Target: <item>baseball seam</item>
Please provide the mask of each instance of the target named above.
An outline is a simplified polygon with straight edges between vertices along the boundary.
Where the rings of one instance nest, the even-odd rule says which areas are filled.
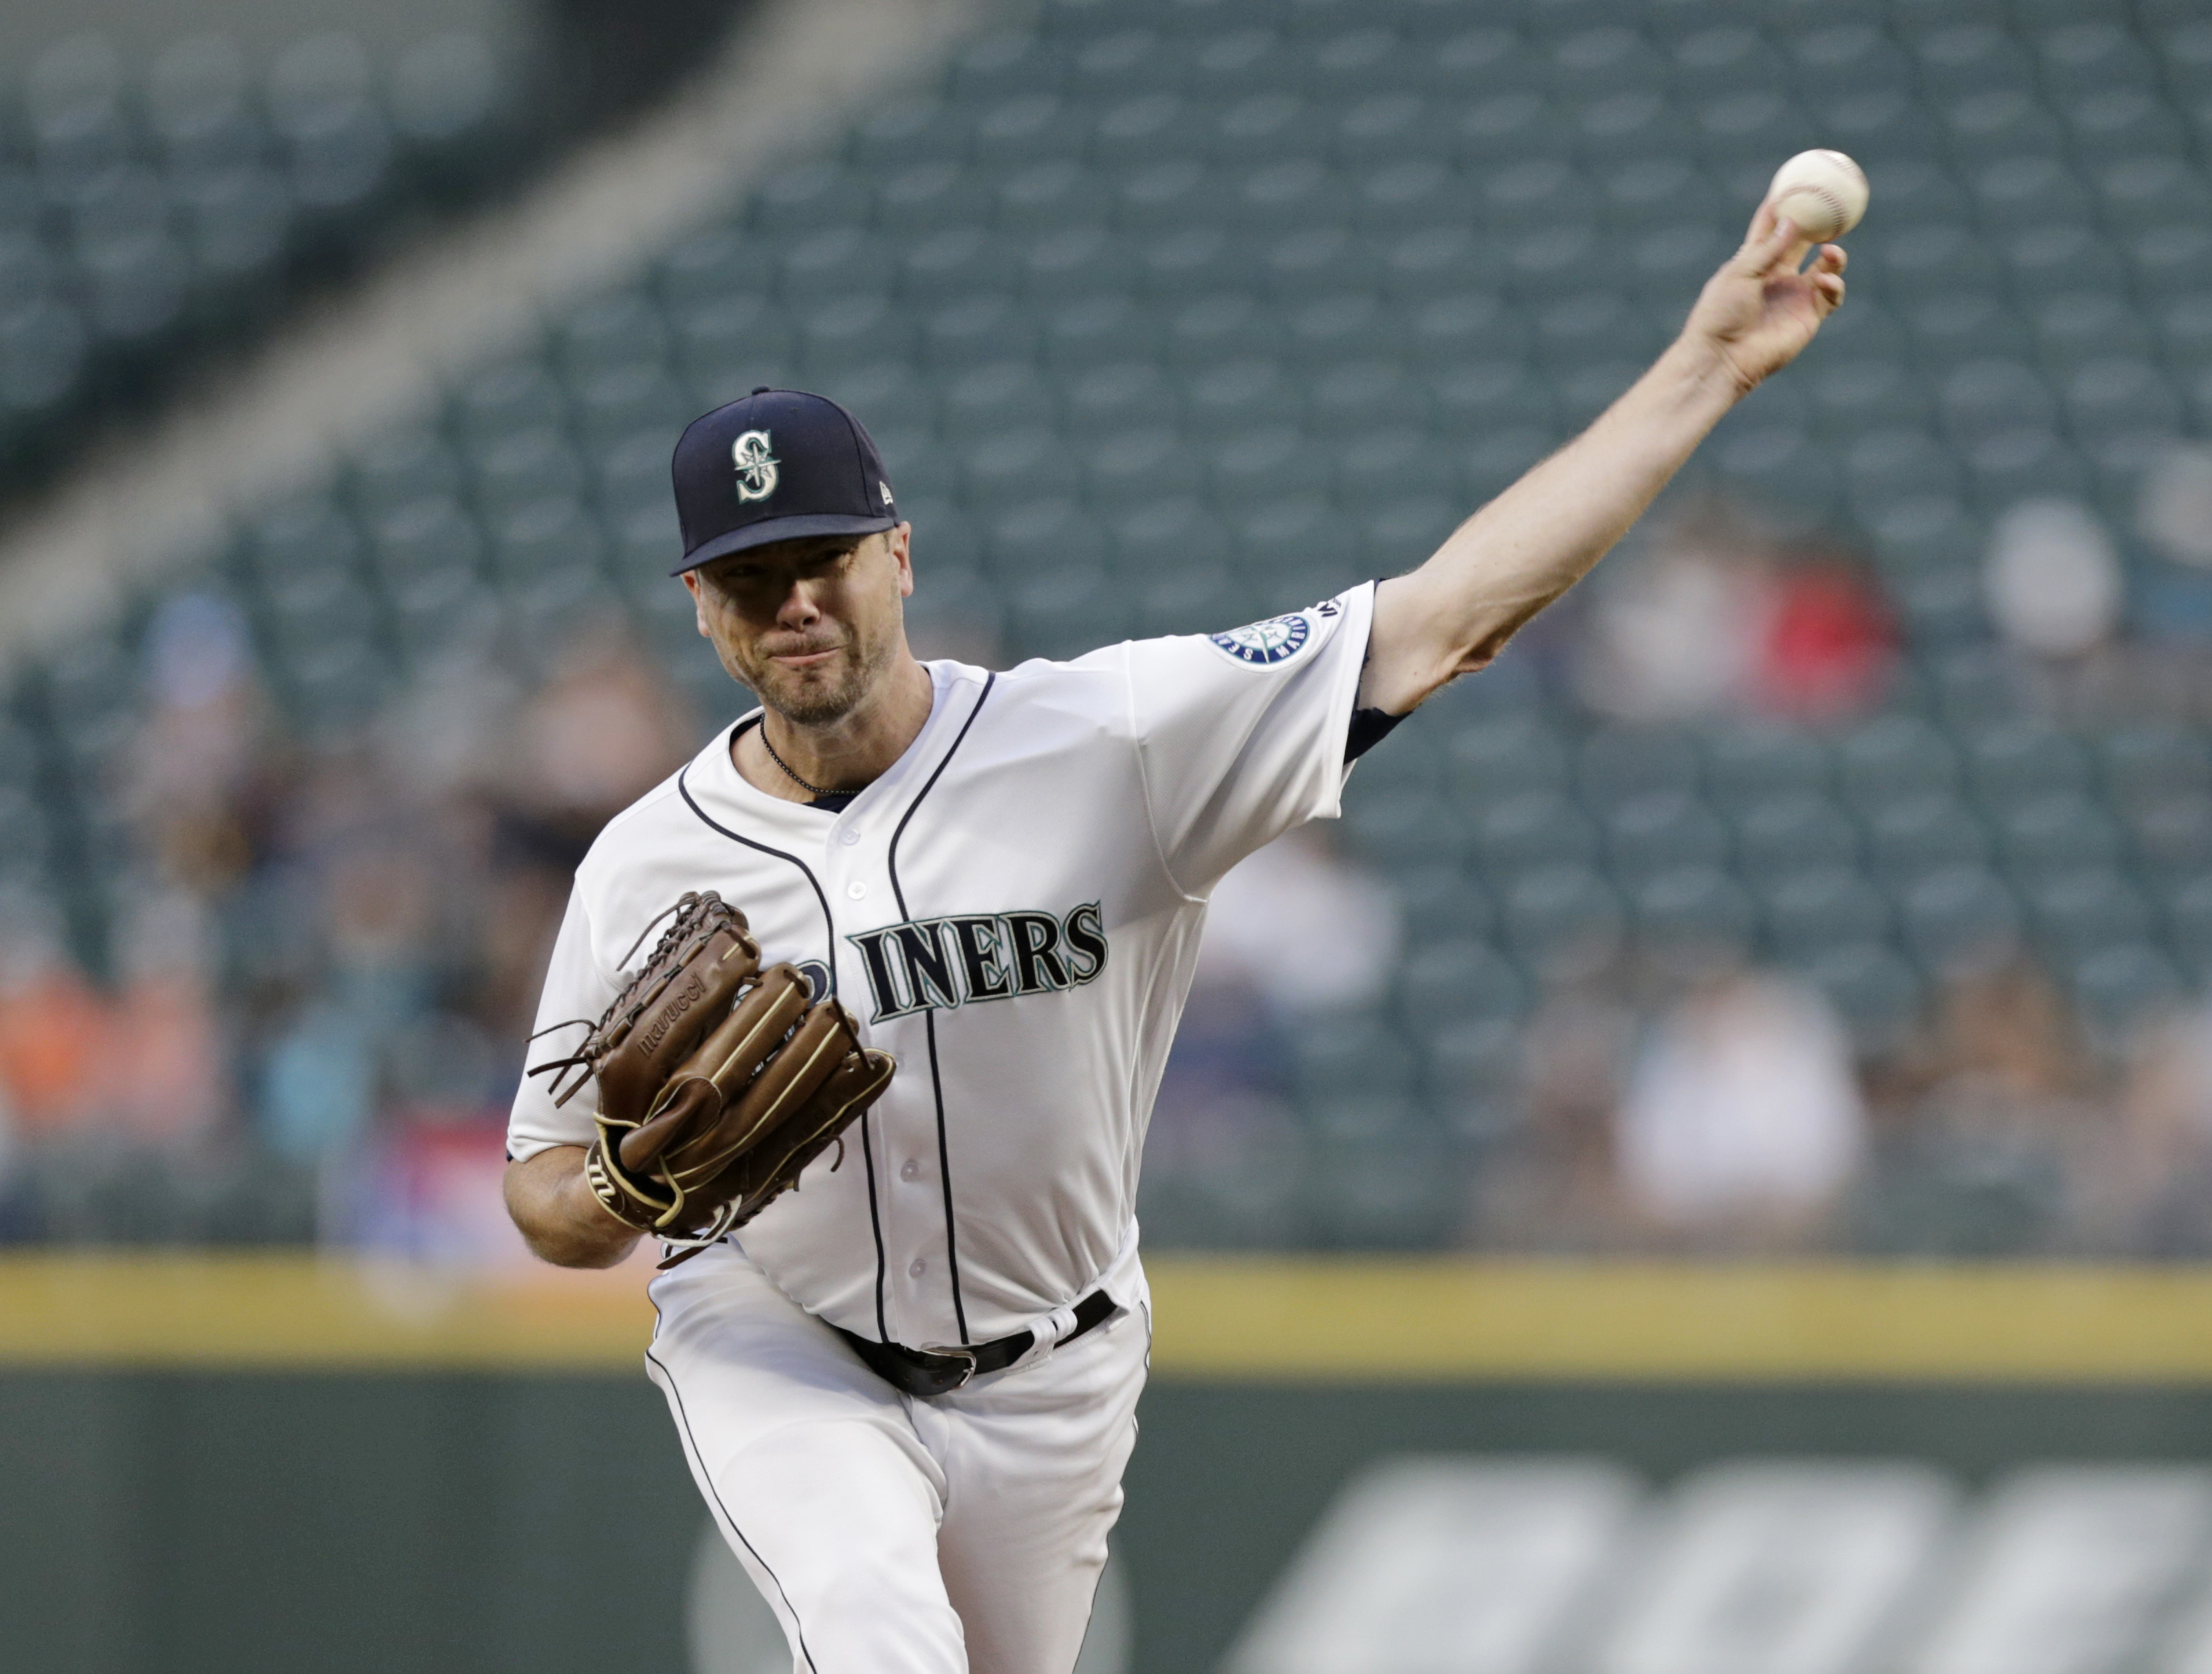
[[[1818,185],[1807,184],[1790,186],[1782,195],[1784,201],[1793,196],[1805,195],[1815,198],[1826,206],[1834,222],[1839,226],[1848,218],[1847,208],[1841,198],[1831,189]]]

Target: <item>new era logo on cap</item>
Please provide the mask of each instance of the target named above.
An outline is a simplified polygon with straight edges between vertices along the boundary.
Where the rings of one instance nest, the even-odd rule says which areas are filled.
[[[859,422],[836,403],[817,394],[763,388],[693,421],[677,445],[672,466],[684,551],[675,575],[751,546],[810,536],[872,533],[892,527],[898,520],[891,491],[876,446]]]

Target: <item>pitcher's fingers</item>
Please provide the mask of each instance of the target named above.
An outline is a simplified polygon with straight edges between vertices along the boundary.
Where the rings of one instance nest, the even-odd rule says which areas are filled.
[[[1770,206],[1762,205],[1761,216],[1769,222],[1764,237],[1747,241],[1740,255],[1739,265],[1747,277],[1765,277],[1800,257],[1807,245],[1794,222],[1787,217],[1772,216]]]

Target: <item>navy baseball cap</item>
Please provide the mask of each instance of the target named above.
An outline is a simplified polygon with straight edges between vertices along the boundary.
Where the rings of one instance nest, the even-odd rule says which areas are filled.
[[[836,402],[816,394],[763,387],[691,422],[673,452],[672,477],[684,554],[675,575],[722,557],[768,543],[817,535],[867,534],[891,528],[900,520],[879,454],[862,424]]]

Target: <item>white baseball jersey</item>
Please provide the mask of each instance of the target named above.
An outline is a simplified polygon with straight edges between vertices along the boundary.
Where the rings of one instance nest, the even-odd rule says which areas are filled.
[[[726,729],[682,770],[609,823],[580,866],[544,988],[538,1026],[599,1016],[624,982],[619,965],[647,925],[687,890],[714,890],[745,912],[766,961],[791,960],[835,991],[860,1020],[864,1041],[896,1056],[898,1073],[836,1159],[833,1151],[737,1235],[743,1252],[800,1307],[854,1333],[918,1348],[987,1342],[1035,1325],[1098,1287],[1132,1282],[1139,1152],[1157,1087],[1193,973],[1208,891],[1235,862],[1295,825],[1337,813],[1375,590],[1368,583],[1312,608],[1231,633],[1123,642],[1067,663],[1033,661],[999,674],[949,661],[927,664],[935,698],[925,727],[892,768],[837,813],[764,794],[736,773]],[[591,1141],[590,1088],[556,1110],[541,1077],[525,1080],[510,1117],[511,1155]]]

